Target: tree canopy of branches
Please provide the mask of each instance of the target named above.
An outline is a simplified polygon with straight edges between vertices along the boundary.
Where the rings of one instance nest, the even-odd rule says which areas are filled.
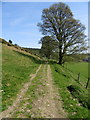
[[[42,43],[41,52],[42,56],[47,57],[49,60],[50,58],[54,51],[55,52],[57,49],[58,42],[51,37],[49,36],[44,36],[44,38],[43,36],[39,42],[41,45]]]
[[[72,13],[69,7],[69,6],[64,3],[60,2],[61,3],[54,4],[50,7],[43,10],[42,13],[42,20],[41,18],[42,22],[37,24],[39,25],[38,26],[43,35],[51,35],[57,42],[58,40],[59,56],[59,64],[63,64],[63,57],[67,54],[74,54],[82,52],[86,50],[86,37],[84,33],[85,29],[85,26],[78,20],[77,20],[74,18]]]

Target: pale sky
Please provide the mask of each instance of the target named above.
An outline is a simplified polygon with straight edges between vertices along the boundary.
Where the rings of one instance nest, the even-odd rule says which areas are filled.
[[[17,44],[23,47],[38,48],[42,45],[38,44],[38,42],[41,38],[43,35],[39,32],[39,28],[37,27],[37,23],[41,21],[42,10],[51,6],[51,5],[56,2],[2,2],[2,37],[8,41],[10,39],[15,44]],[[65,2],[70,8],[73,14],[74,14],[74,18],[80,20],[82,24],[83,24],[87,27],[86,28],[85,34],[88,35],[88,2]]]

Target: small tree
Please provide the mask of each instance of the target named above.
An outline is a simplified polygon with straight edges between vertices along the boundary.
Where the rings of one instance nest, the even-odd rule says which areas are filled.
[[[12,44],[12,41],[10,39],[9,42],[10,43]]]
[[[65,4],[60,2],[61,3],[54,4],[49,8],[43,10],[42,15],[42,23],[38,23],[38,25],[42,34],[46,35],[50,35],[54,37],[53,38],[57,41],[58,41],[59,54],[59,64],[63,64],[63,59],[66,54],[73,54],[82,52],[86,50],[86,43],[85,39],[86,37],[84,33],[85,29],[85,27],[80,21],[73,18],[73,15],[69,7]]]
[[[44,38],[43,36],[39,42],[41,45],[42,43],[41,52],[42,56],[44,56],[48,58],[49,60],[50,58],[53,53],[53,51],[54,53],[57,47],[57,41],[55,41],[52,37],[48,36],[44,36]]]

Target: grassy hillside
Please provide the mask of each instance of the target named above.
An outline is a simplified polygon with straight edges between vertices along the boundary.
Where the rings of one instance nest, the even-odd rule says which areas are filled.
[[[16,96],[18,92],[22,87],[24,83],[28,81],[30,78],[30,74],[35,72],[35,71],[39,65],[40,62],[41,64],[41,61],[34,57],[28,54],[21,52],[13,50],[12,48],[7,46],[8,45],[3,44],[2,49],[3,53],[2,51],[2,74],[3,72],[2,81],[2,90],[3,88],[2,105],[4,111],[9,105],[11,105]]]
[[[58,65],[56,61],[52,60],[47,63],[50,64],[51,62],[52,74],[52,75],[54,83],[58,89],[59,90],[60,98],[63,102],[63,107],[66,111],[68,114],[69,112],[68,117],[70,118],[90,118],[90,117],[88,117],[88,109],[90,112],[90,105],[89,93],[88,93],[90,82],[89,83],[88,87],[86,90],[86,86],[89,75],[88,74],[88,63],[86,62],[77,62],[78,60],[82,61],[82,55],[80,60],[78,55],[76,59],[76,57],[74,56],[76,60],[72,59],[72,57],[68,59],[70,59],[75,62],[67,62],[62,66]],[[30,54],[30,51],[26,52],[25,49],[18,46],[12,45],[8,45],[8,42],[6,42],[3,40],[4,43],[2,45],[2,90],[3,88],[2,97],[2,110],[6,110],[9,106],[11,106],[17,95],[25,83],[27,83],[30,79],[30,75],[31,73],[35,73],[36,69],[38,68],[41,63],[46,63],[39,58],[39,57],[32,54]],[[33,101],[35,96],[34,95],[33,91],[36,92],[39,85],[39,87],[40,87],[43,81],[43,79],[47,80],[46,75],[47,77],[46,67],[44,72],[44,65],[43,65],[40,71],[40,75],[39,73],[34,80],[35,83],[34,86],[30,86],[29,89],[25,95],[26,98],[27,96],[27,95],[31,94],[32,98],[29,99],[32,101]],[[28,104],[29,109],[31,109],[31,104]],[[22,107],[22,105],[23,100],[20,104]],[[84,58],[87,55],[83,55]],[[36,51],[35,49],[34,53]],[[42,86],[42,88],[41,91],[43,88]],[[26,109],[24,112],[25,113]]]
[[[88,109],[90,109],[90,105],[88,97],[88,91],[89,87],[88,89],[85,88],[86,86],[88,74],[88,64],[85,62],[78,62],[76,63],[65,63],[67,64],[63,67],[59,66],[61,65],[56,64],[52,65],[52,74],[54,81],[54,82],[56,85],[60,93],[60,97],[61,96],[63,101],[64,107],[69,114],[69,118],[87,118],[88,116]],[[80,79],[78,82],[78,73],[80,73]]]
[[[72,71],[73,73],[77,75],[78,73],[82,74],[80,76],[84,78],[82,79],[87,78],[88,78],[88,62],[68,62],[70,63],[66,63],[65,66],[68,70]]]
[[[26,51],[31,53],[35,55],[41,56],[40,51],[42,49],[32,48],[24,48]]]

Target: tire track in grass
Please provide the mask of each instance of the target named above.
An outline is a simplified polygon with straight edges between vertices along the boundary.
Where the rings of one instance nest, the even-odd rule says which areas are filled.
[[[0,116],[2,116],[2,118],[10,117],[9,118],[11,117],[11,114],[9,113],[13,112],[16,107],[18,107],[19,104],[23,98],[23,97],[27,91],[29,86],[30,86],[32,81],[36,76],[40,69],[42,65],[40,65],[38,69],[37,69],[35,74],[31,74],[31,76],[30,81],[24,84],[23,88],[22,88],[17,96],[16,100],[14,101],[12,106],[11,106],[6,110],[2,112]]]
[[[19,108],[17,108],[11,113],[11,117],[14,118],[29,118],[33,117],[33,115],[38,113],[38,112],[34,110],[35,111],[32,111],[33,105],[35,100],[39,98],[40,96],[44,95],[45,91],[43,87],[44,85],[45,87],[45,84],[42,78],[43,74],[43,71],[45,74],[44,70],[45,72],[46,67],[45,63],[44,66],[43,64],[37,75],[32,82],[28,89],[26,93],[23,97],[23,99],[20,103],[18,107]],[[36,116],[35,117],[36,119]]]
[[[60,101],[60,97],[56,88],[53,84],[52,78],[50,65],[47,65],[47,69],[48,70],[44,71],[43,75],[42,73],[43,79],[46,83],[45,82],[45,87],[43,88],[45,91],[45,95],[40,97],[37,97],[39,98],[35,101],[34,102],[32,111],[34,119],[35,118],[40,118],[38,117],[43,118],[66,118],[66,114],[63,109],[62,106],[62,102]]]
[[[37,118],[66,118],[66,113],[64,111],[62,107],[62,101],[60,99],[60,95],[59,97],[58,91],[54,85],[53,82],[52,78],[50,65],[44,64],[41,68],[41,64],[40,66],[37,70],[35,74],[31,75],[32,76],[30,80],[30,82],[26,83],[22,89],[18,95],[15,102],[14,101],[13,106],[9,107],[7,111],[4,111],[3,115],[4,119],[5,117],[9,117],[10,119],[10,117],[15,118],[15,117],[20,118],[26,117]],[[32,96],[30,90],[31,90],[31,86],[35,85],[33,84],[37,85],[37,89],[34,92],[35,97],[36,95],[36,99],[32,99],[33,101],[31,102],[31,98]],[[28,108],[27,104],[28,105],[32,104],[32,108]],[[26,99],[27,99],[28,97],[29,101],[25,100]],[[23,111],[23,113],[19,113],[21,112],[22,109]],[[25,92],[21,92],[23,89],[24,91]],[[21,103],[25,102],[24,103],[24,104]],[[25,107],[25,109],[22,108]],[[24,106],[25,104],[26,106]],[[17,113],[18,111],[18,115]]]
[[[48,89],[49,93],[47,96],[48,99],[49,97],[48,104],[49,108],[48,106],[48,112],[51,116],[53,118],[65,118],[66,114],[63,109],[62,106],[62,102],[60,101],[60,97],[58,93],[58,90],[55,88],[52,78],[50,65],[48,65],[47,72],[47,80],[48,84],[46,85],[48,85]]]

